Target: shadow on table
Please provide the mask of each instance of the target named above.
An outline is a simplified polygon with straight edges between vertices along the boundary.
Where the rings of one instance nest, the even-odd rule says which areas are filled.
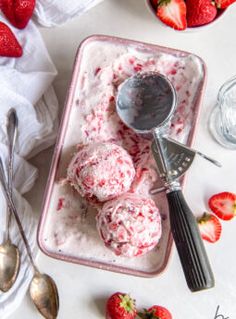
[[[104,317],[105,315],[106,302],[108,298],[106,294],[106,297],[105,295],[103,296],[99,296],[96,298],[92,300],[91,299],[91,303],[93,303],[99,314],[100,315]]]

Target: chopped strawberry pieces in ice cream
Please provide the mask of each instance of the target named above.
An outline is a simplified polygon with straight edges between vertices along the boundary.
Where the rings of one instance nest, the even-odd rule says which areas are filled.
[[[58,199],[57,210],[58,211],[59,211],[64,208],[65,202],[65,198],[61,197]]]
[[[117,255],[128,257],[140,256],[148,252],[156,246],[161,236],[161,219],[159,211],[154,202],[151,198],[142,197],[138,195],[128,193],[116,199],[106,202],[103,207],[99,212],[97,216],[97,227],[101,237],[107,247],[113,251]]]
[[[102,40],[87,43],[83,50],[83,57],[80,64],[74,101],[71,112],[71,116],[65,141],[65,160],[63,157],[62,173],[68,162],[67,150],[76,146],[80,147],[70,163],[67,173],[67,180],[74,188],[68,187],[69,192],[62,196],[68,196],[73,204],[78,197],[77,192],[96,207],[100,209],[97,218],[97,227],[104,244],[117,255],[130,257],[142,255],[151,250],[158,242],[161,235],[161,221],[158,209],[150,197],[149,190],[159,183],[158,177],[150,146],[151,142],[135,133],[123,124],[116,113],[115,102],[119,87],[127,78],[139,72],[158,72],[168,77],[177,91],[177,108],[169,126],[170,136],[184,143],[188,140],[194,117],[196,95],[201,87],[203,69],[198,59],[191,55],[169,53],[155,47],[147,49],[142,45],[127,45],[117,42],[113,44]],[[79,246],[86,256],[88,249],[93,249],[93,256],[99,255],[99,260],[107,258],[102,245],[97,242],[97,233],[89,219],[90,214],[86,211],[86,216],[88,223],[84,229],[83,223],[76,222],[70,218],[72,211],[79,208],[68,207],[68,197],[65,202],[56,202],[54,207],[64,208],[60,214],[55,214],[60,221],[61,229],[55,237],[54,241],[58,246],[66,235],[67,249],[76,254]],[[158,201],[162,211],[164,206]],[[92,210],[91,218],[94,218],[94,210]],[[89,212],[92,205],[88,205]],[[58,197],[62,197],[61,192]]]
[[[95,201],[102,202],[114,198],[127,192],[130,188],[135,176],[135,169],[130,155],[121,147],[115,144],[109,143],[95,143],[84,147],[79,152],[75,154],[68,168],[67,174],[68,180],[73,187],[84,197],[93,202]]]
[[[99,68],[98,66],[95,71],[95,76],[98,75],[98,74],[101,70],[100,66]]]

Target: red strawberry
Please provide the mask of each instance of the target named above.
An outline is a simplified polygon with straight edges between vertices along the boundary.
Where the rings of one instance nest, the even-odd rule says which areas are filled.
[[[224,9],[231,5],[232,3],[236,2],[236,0],[215,0],[215,1],[217,8],[222,9]]]
[[[107,302],[106,309],[106,319],[135,319],[137,313],[136,309],[135,302],[128,294],[117,292],[110,297]]]
[[[198,223],[200,232],[203,239],[208,241],[209,242],[213,243],[219,240],[220,236],[221,236],[222,228],[221,224],[218,218],[212,214],[204,213],[202,217],[198,219]]]
[[[214,195],[210,198],[208,203],[211,210],[220,218],[224,220],[231,220],[236,214],[236,194],[231,193],[227,192],[224,192]]]
[[[215,4],[211,1],[213,0],[186,0],[187,12],[187,23],[188,27],[192,27],[204,25],[214,20],[217,14],[217,10]]]
[[[172,319],[172,316],[170,312],[165,308],[161,306],[160,306],[155,305],[148,309],[149,310],[144,309],[144,312],[140,313],[138,313],[138,316],[142,319]]]
[[[157,15],[160,19],[163,22],[169,26],[177,30],[182,30],[186,29],[187,25],[186,16],[186,5],[184,0],[159,0],[158,5],[157,11]]]
[[[21,29],[25,28],[29,21],[32,16],[34,10],[35,4],[35,0],[1,0],[0,4],[1,8],[2,11],[7,18],[12,24],[14,26],[20,29]]]
[[[18,57],[22,56],[22,49],[20,45],[12,32],[8,26],[2,22],[0,22],[0,56],[11,57]]]

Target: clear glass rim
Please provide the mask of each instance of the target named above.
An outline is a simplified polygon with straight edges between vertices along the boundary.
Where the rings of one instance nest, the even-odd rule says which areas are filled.
[[[220,106],[224,100],[225,96],[226,93],[227,95],[227,92],[233,88],[236,84],[236,75],[235,75],[232,77],[223,84],[220,88],[218,93],[217,100],[219,104]]]

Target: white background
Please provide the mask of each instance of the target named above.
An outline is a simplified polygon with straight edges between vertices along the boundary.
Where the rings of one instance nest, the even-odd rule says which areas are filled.
[[[214,157],[224,165],[220,170],[202,159],[197,159],[189,171],[185,192],[186,198],[190,206],[197,215],[207,209],[207,199],[214,193],[228,190],[236,193],[236,151],[229,151],[218,145],[211,137],[207,128],[207,122],[211,109],[215,103],[217,92],[221,84],[236,73],[236,5],[232,6],[218,24],[198,32],[190,33],[176,32],[160,25],[146,8],[144,1],[140,0],[106,0],[101,4],[94,8],[83,16],[55,29],[41,29],[42,33],[52,58],[59,72],[55,82],[55,87],[62,109],[71,74],[74,56],[79,43],[86,37],[92,34],[102,34],[113,35],[180,49],[195,53],[205,60],[208,70],[208,81],[204,99],[194,147]],[[216,287],[208,291],[192,294],[186,286],[177,254],[174,248],[168,268],[161,276],[150,279],[146,279],[117,274],[57,261],[40,254],[37,262],[41,270],[51,275],[56,281],[59,289],[60,299],[60,306],[59,319],[104,318],[104,307],[106,298],[114,292],[119,291],[127,292],[136,298],[138,307],[146,307],[156,304],[165,305],[172,313],[174,319],[214,319],[217,306],[220,305],[220,312],[230,319],[236,319],[236,260],[235,253],[236,231],[236,217],[234,221],[223,223],[223,234],[220,242],[214,245],[206,244],[208,254],[212,264],[216,280]],[[43,191],[45,186],[52,150],[47,150],[32,161],[40,168],[40,177],[32,192],[27,197],[34,207],[35,214],[39,214]],[[36,319],[40,318],[27,295],[19,309],[10,318]]]

